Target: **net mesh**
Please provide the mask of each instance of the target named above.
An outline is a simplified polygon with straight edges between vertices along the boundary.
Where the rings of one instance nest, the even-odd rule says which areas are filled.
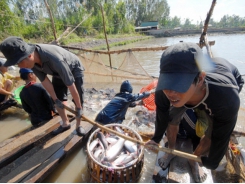
[[[144,69],[140,64],[134,55],[131,51],[125,53],[119,54],[111,54],[111,61],[110,63],[108,55],[101,54],[97,53],[92,53],[80,52],[78,55],[83,64],[85,68],[85,73],[84,71],[85,79],[85,83],[97,84],[98,83],[112,83],[121,84],[125,80],[130,80],[131,83],[136,84],[134,83],[141,84],[147,84],[152,83],[153,79]]]

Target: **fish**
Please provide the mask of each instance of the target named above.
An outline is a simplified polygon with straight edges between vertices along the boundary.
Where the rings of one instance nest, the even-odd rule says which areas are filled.
[[[99,141],[99,145],[101,145],[94,151],[93,155],[96,160],[100,162],[100,161],[104,159],[104,156],[105,150],[102,143]]]
[[[97,138],[100,140],[104,147],[104,149],[107,149],[108,147],[108,143],[103,133],[102,132],[98,132],[97,134]]]
[[[106,140],[111,146],[115,144],[115,143],[119,140],[113,137],[106,137]]]
[[[106,150],[106,152],[105,157],[107,161],[111,161],[116,158],[117,154],[118,156],[121,151],[124,145],[125,139],[121,138],[119,138],[119,139],[116,143]]]
[[[122,163],[123,161],[129,154],[122,154],[118,156],[119,157],[115,159],[112,163],[112,165],[115,165],[116,166]]]
[[[132,153],[137,151],[137,145],[134,143],[130,141],[126,140],[124,143],[124,146],[128,152]]]
[[[124,132],[120,127],[116,126],[115,127],[116,131],[117,131],[122,134],[124,134]]]
[[[124,156],[123,155],[124,159],[119,160],[120,162],[117,161],[117,163],[113,163],[117,166],[121,166],[121,167],[130,162],[136,158],[137,158],[137,153],[129,153],[131,154],[126,154],[128,155]]]
[[[89,146],[89,150],[91,153],[99,142],[99,139],[97,138],[93,140]]]

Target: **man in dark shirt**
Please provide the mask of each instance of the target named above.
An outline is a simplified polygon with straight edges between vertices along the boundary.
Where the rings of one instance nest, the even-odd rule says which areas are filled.
[[[155,144],[159,143],[165,131],[167,130],[168,144],[170,149],[175,149],[175,143],[178,130],[179,121],[186,109],[194,109],[198,120],[208,127],[205,132],[193,154],[201,157],[203,166],[210,169],[216,169],[224,155],[227,149],[231,134],[235,126],[240,105],[239,93],[241,90],[244,82],[237,68],[226,60],[221,58],[212,58],[213,61],[205,60],[202,51],[196,43],[187,43],[183,42],[174,45],[170,47],[162,54],[160,66],[160,74],[158,84],[155,95],[155,102],[157,107],[156,112],[156,124],[155,133],[152,139],[146,144]],[[206,179],[206,175],[197,162],[189,160],[193,175],[196,182],[202,182]],[[170,154],[165,154],[164,158],[160,160],[159,164],[163,169],[167,167],[174,155]],[[211,63],[213,70],[204,72],[202,67],[207,63]]]
[[[44,87],[48,92],[52,98],[55,103],[56,108],[58,112],[62,119],[63,124],[59,128],[52,133],[56,135],[71,128],[63,103],[65,104],[67,100],[68,88],[72,96],[76,106],[76,130],[78,135],[82,137],[85,133],[85,130],[80,126],[82,113],[83,97],[84,92],[83,85],[83,74],[84,68],[81,62],[78,57],[74,54],[66,50],[61,47],[55,45],[41,44],[31,45],[33,44],[28,44],[18,37],[11,36],[6,39],[0,44],[0,50],[4,55],[7,60],[4,66],[9,66],[17,64],[21,68],[28,68],[32,69],[35,74],[39,79]],[[47,75],[52,75],[52,83],[50,80]]]
[[[100,111],[96,117],[95,121],[100,123],[103,124],[118,123],[122,123],[122,122],[125,118],[126,113],[129,107],[134,107],[136,106],[135,101],[136,101],[140,100],[149,96],[150,94],[149,92],[145,92],[141,94],[132,94],[133,90],[132,86],[128,80],[125,80],[121,85],[120,89],[120,93],[117,93],[113,99]]]
[[[36,83],[36,76],[31,69],[23,68],[21,68],[19,72],[20,74],[21,79],[22,79],[26,82],[25,86],[20,93],[20,97],[23,109],[30,115],[31,122],[34,127],[36,127],[51,119],[52,119],[52,111],[55,112],[54,105],[50,96],[40,83]]]

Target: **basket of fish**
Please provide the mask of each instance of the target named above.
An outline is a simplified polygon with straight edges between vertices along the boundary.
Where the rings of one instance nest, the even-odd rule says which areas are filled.
[[[87,158],[88,170],[90,174],[91,178],[91,182],[98,182],[119,183],[125,182],[129,183],[133,182],[137,182],[140,177],[141,172],[144,164],[144,150],[142,145],[137,144],[125,139],[118,136],[112,133],[109,133],[99,128],[91,134],[87,143]],[[124,125],[118,124],[109,124],[104,127],[110,128],[120,133],[135,139],[139,141],[143,141],[141,137],[137,132],[130,128]]]

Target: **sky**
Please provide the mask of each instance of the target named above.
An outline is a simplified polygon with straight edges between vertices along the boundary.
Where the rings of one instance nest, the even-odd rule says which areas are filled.
[[[197,23],[197,21],[205,21],[207,14],[210,9],[213,0],[167,0],[168,4],[170,7],[170,17],[175,17],[173,16],[181,17],[181,20],[184,21],[184,19],[189,18],[192,22],[193,23]],[[237,15],[244,18],[245,16],[245,0],[216,0],[216,5],[214,6],[213,13],[211,17],[215,21],[220,21],[221,18],[225,15],[230,15],[228,16]]]

